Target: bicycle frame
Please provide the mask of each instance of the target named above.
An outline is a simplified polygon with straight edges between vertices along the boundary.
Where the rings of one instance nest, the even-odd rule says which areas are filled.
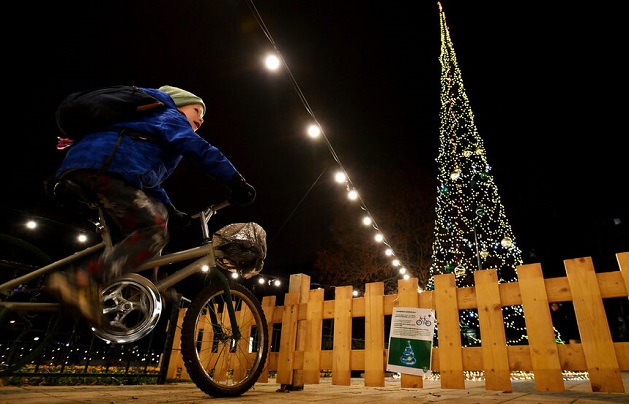
[[[130,272],[137,273],[154,268],[190,260],[196,260],[154,284],[161,294],[179,282],[207,267],[210,275],[220,283],[227,298],[231,298],[228,280],[216,265],[216,257],[221,255],[221,252],[214,249],[208,227],[209,220],[217,211],[229,205],[226,201],[212,206],[191,217],[200,219],[202,232],[202,245],[188,249],[171,253],[152,259]],[[72,263],[112,246],[110,234],[103,215],[102,209],[98,207],[99,222],[97,224],[97,230],[103,240],[97,244],[54,262],[27,274],[6,282],[0,285],[0,293],[8,292],[20,285],[56,270],[63,268]],[[0,308],[6,308],[17,311],[53,311],[61,308],[61,303],[11,302],[0,302]],[[227,307],[230,320],[234,329],[238,331],[234,308],[229,304]]]

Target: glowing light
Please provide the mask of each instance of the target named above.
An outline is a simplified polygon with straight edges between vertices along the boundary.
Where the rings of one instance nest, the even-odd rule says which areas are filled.
[[[380,233],[379,233],[374,236],[375,241],[380,242],[382,242],[384,240],[384,236]]]
[[[345,183],[347,179],[346,174],[343,172],[340,171],[335,174],[335,181],[338,183]]]
[[[362,221],[364,225],[371,225],[373,221],[372,221],[371,217],[367,216],[365,216]]]
[[[396,267],[401,265],[400,261],[398,259],[394,259],[392,262],[392,265]]]
[[[317,138],[321,135],[321,131],[319,126],[313,124],[309,126],[307,131],[308,135],[312,138]]]
[[[388,256],[392,256],[393,254],[393,250],[389,248],[385,250],[385,255]]]
[[[455,181],[459,179],[462,171],[461,170],[459,167],[456,167],[454,171],[452,172],[450,176],[453,181]]]
[[[87,240],[87,236],[84,234],[80,234],[77,238],[77,240],[81,243],[85,243]]]
[[[210,268],[208,265],[202,265],[201,270],[203,272],[208,272]]]
[[[268,55],[265,59],[265,66],[270,70],[274,71],[278,69],[280,65],[280,59],[274,54],[270,54],[272,55]]]
[[[509,237],[504,237],[501,241],[501,246],[505,248],[510,248],[513,242],[511,238]]]
[[[403,275],[406,274],[406,270],[407,271],[405,267],[402,267],[399,269],[399,273]]]
[[[277,287],[281,286],[281,281],[279,279],[275,279],[273,282],[273,285]]]
[[[237,279],[239,277],[238,273],[235,272],[231,273],[232,280],[233,279]]]
[[[263,277],[259,277],[258,279],[258,283],[260,284],[264,284],[265,283],[265,279]]]
[[[358,192],[354,189],[353,189],[348,192],[348,198],[351,200],[356,200],[358,197]]]
[[[31,220],[26,223],[26,227],[30,229],[35,229],[37,227],[37,223],[35,221]]]

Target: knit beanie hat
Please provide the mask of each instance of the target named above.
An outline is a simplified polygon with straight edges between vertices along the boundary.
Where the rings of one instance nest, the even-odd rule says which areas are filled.
[[[206,106],[202,99],[194,94],[185,90],[175,87],[167,85],[162,86],[158,89],[168,94],[172,98],[175,103],[177,107],[194,104],[200,104],[203,106],[203,110],[202,115],[204,115],[206,111]]]

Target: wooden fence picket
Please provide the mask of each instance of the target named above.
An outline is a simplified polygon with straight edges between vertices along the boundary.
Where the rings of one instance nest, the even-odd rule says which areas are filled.
[[[563,380],[562,371],[549,308],[549,304],[540,264],[529,264],[518,267],[518,281],[522,298],[525,319],[528,335],[530,353],[537,391],[565,391]]]

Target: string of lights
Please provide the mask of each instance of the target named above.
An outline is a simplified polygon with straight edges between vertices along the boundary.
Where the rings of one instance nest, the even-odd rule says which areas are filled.
[[[379,243],[385,246],[384,254],[390,259],[391,264],[394,268],[398,268],[398,272],[404,279],[408,279],[410,275],[407,269],[396,255],[391,245],[382,231],[363,198],[348,173],[313,111],[278,47],[252,0],[245,0],[260,28],[273,47],[274,52],[266,56],[264,60],[265,66],[271,71],[279,71],[281,67],[287,74],[294,90],[311,119],[313,123],[306,128],[306,132],[312,139],[323,139],[331,155],[339,168],[334,175],[334,180],[338,183],[344,186],[349,200],[358,202],[361,210],[365,212],[361,224],[371,227],[374,232],[374,240]]]

